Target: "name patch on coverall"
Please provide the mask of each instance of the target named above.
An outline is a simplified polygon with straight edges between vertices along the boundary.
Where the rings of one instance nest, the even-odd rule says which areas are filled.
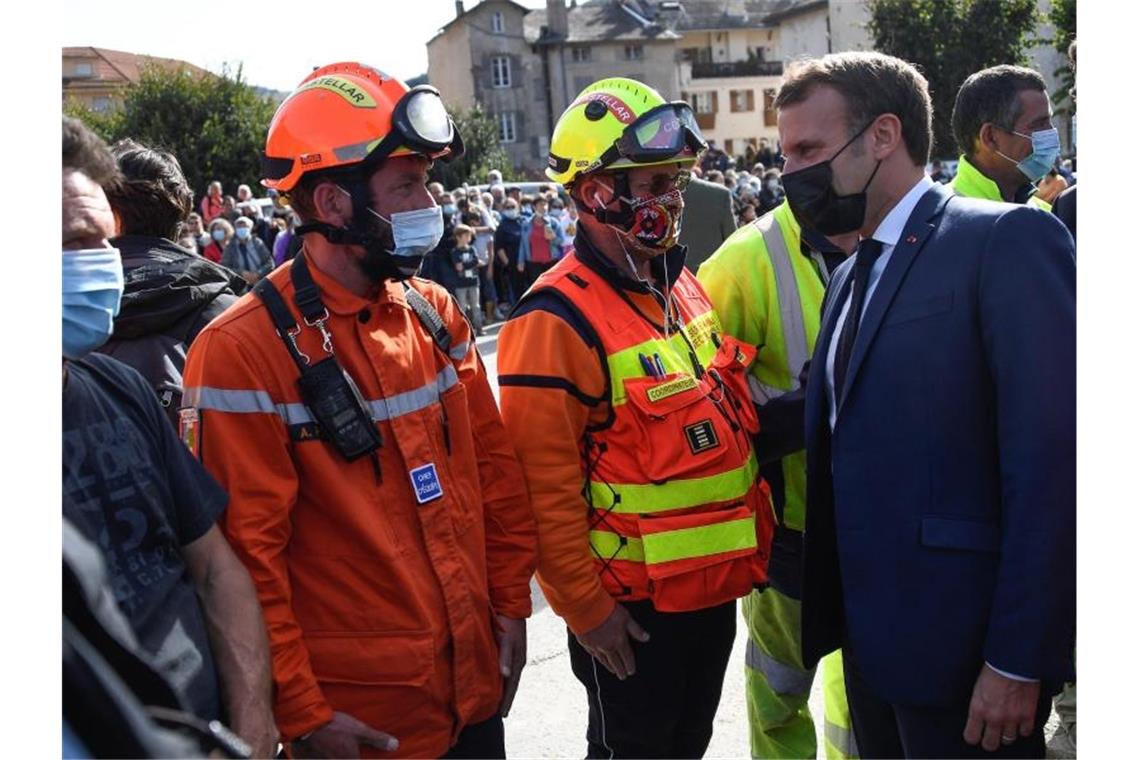
[[[430,463],[413,469],[409,473],[418,504],[423,504],[441,497],[443,492],[434,463]]]

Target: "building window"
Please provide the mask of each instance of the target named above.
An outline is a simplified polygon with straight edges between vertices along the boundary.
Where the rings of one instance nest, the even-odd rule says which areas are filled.
[[[777,126],[777,114],[773,105],[776,97],[776,89],[766,89],[764,92],[764,122],[765,126]]]
[[[93,68],[91,62],[81,62],[76,64],[74,70],[74,75],[80,77],[89,77],[93,75]]]
[[[491,27],[493,32],[498,33],[503,33],[503,16],[502,12],[497,11],[492,14],[491,21]]]
[[[589,62],[591,59],[591,51],[589,47],[574,47],[572,50],[572,60],[575,62]]]
[[[699,92],[690,94],[690,102],[694,111],[699,114],[716,113],[716,92]]]
[[[644,54],[643,45],[626,45],[624,48],[625,60],[642,60]]]
[[[494,88],[507,88],[511,86],[511,78],[510,61],[509,57],[503,56],[492,58],[492,84]]]
[[[101,113],[108,111],[110,108],[110,99],[104,96],[94,97],[92,104],[92,109],[94,112]]]
[[[498,120],[499,128],[499,142],[504,143],[512,143],[516,142],[516,129],[515,114],[511,112],[499,114]]]
[[[754,94],[752,90],[730,90],[731,112],[749,112],[754,110]]]

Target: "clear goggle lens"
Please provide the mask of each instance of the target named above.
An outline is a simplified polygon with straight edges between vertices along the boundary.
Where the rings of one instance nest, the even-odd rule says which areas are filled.
[[[422,92],[414,94],[408,102],[406,114],[408,123],[414,133],[418,138],[427,142],[447,144],[453,139],[452,124],[442,101],[436,94],[428,92]]]

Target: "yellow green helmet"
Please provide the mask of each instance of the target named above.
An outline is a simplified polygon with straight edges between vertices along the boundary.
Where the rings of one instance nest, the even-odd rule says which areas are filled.
[[[560,117],[554,129],[545,173],[552,180],[569,187],[579,176],[603,169],[679,163],[691,166],[707,147],[690,106],[682,101],[668,102],[652,87],[628,78],[612,77],[591,84],[582,91]]]

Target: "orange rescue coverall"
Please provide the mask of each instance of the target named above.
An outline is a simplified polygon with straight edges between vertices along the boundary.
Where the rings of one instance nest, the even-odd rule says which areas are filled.
[[[384,438],[376,463],[369,455],[350,463],[319,437],[297,388],[298,370],[274,328],[267,309],[251,292],[203,330],[188,354],[184,381],[189,405],[198,409],[197,443],[203,463],[231,494],[222,528],[253,576],[267,623],[273,657],[276,719],[284,742],[305,734],[329,721],[337,709],[399,739],[399,755],[438,756],[446,752],[464,726],[490,718],[498,708],[502,687],[492,615],[526,618],[531,612],[529,581],[536,564],[537,534],[521,468],[508,440],[467,322],[442,287],[417,278],[413,284],[441,314],[453,341],[448,357],[437,347],[408,304],[401,284],[386,282],[377,299],[364,299],[348,291],[311,262],[309,268],[331,317],[328,322],[337,358],[356,382]],[[326,357],[318,330],[303,325],[287,265],[269,275],[302,328],[297,345],[315,363]],[[443,496],[418,505],[409,471],[434,463]]]

